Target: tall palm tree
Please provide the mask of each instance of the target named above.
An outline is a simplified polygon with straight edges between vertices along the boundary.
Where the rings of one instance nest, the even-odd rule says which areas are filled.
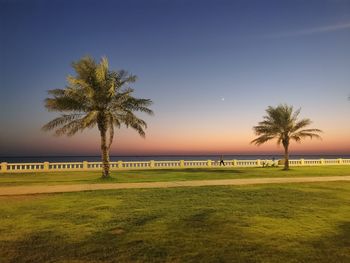
[[[301,110],[299,109],[293,112],[293,107],[285,104],[281,104],[276,107],[269,106],[266,110],[267,115],[263,117],[263,121],[259,122],[258,125],[253,127],[253,129],[258,137],[251,142],[257,145],[260,145],[268,141],[273,139],[277,139],[277,143],[278,145],[282,144],[284,148],[284,169],[287,170],[289,169],[289,149],[290,141],[293,140],[297,142],[301,142],[301,140],[307,137],[311,138],[321,138],[318,133],[323,132],[318,129],[304,129],[312,123],[310,119],[305,118],[305,119],[298,120],[298,116]]]
[[[148,99],[140,99],[132,96],[134,90],[127,85],[136,82],[136,76],[130,74],[124,70],[116,71],[109,70],[108,61],[104,56],[98,64],[93,58],[87,56],[76,62],[71,63],[77,76],[67,76],[68,86],[63,89],[54,89],[48,91],[50,97],[45,100],[45,107],[50,111],[62,112],[61,116],[56,118],[44,125],[42,129],[46,131],[54,129],[57,136],[64,135],[72,136],[79,131],[97,126],[101,137],[101,148],[103,167],[102,178],[109,178],[109,152],[114,136],[114,127],[119,128],[123,125],[135,129],[142,137],[146,137],[144,129],[148,127],[145,121],[137,117],[133,112],[143,112],[152,115],[153,113],[149,107],[153,102]]]

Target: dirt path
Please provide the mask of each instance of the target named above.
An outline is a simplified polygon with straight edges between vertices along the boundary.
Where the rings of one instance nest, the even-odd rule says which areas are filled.
[[[64,185],[52,185],[18,186],[0,187],[0,196],[19,195],[55,193],[99,190],[120,189],[158,188],[185,187],[211,186],[234,185],[248,185],[261,184],[292,183],[315,182],[349,181],[350,181],[350,176],[332,176],[328,177],[308,177],[286,178],[264,178],[242,179],[231,179],[209,180],[183,181],[161,182],[124,183],[104,184],[86,184]]]

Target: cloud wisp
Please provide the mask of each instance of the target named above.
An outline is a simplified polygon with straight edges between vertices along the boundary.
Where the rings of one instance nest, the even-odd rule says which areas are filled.
[[[350,29],[350,22],[344,22],[346,23],[341,23],[332,25],[317,27],[311,28],[295,31],[290,31],[278,33],[273,34],[265,35],[265,38],[281,38],[288,37],[303,36],[330,32],[343,30]]]

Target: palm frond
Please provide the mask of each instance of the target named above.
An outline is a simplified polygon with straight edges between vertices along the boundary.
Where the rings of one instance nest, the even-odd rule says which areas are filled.
[[[85,96],[87,98],[92,98],[95,92],[94,88],[92,87],[90,83],[87,82],[91,80],[88,80],[77,77],[69,76],[68,75],[67,80],[69,86],[66,90],[68,89],[75,90],[79,92],[81,96]]]
[[[97,81],[101,83],[105,81],[106,81],[108,73],[108,59],[105,57],[103,57],[100,62],[97,66],[95,70],[95,76]]]
[[[64,96],[65,92],[65,90],[63,89],[51,89],[53,90],[49,90],[47,91],[49,95],[58,96]]]
[[[45,102],[45,107],[46,107],[48,111],[71,112],[85,112],[88,105],[86,105],[86,100],[84,101],[77,99],[73,97],[63,96],[60,97],[50,98],[46,98],[44,102]]]
[[[141,135],[139,136],[145,137],[145,134],[144,129],[148,128],[147,127],[147,123],[143,120],[139,118],[130,111],[125,114],[126,115],[120,116],[119,120],[127,127],[131,127],[135,130]]]
[[[121,70],[117,72],[118,77],[119,81],[119,85],[122,86],[128,83],[132,83],[136,82],[137,78],[137,76],[129,73],[130,72],[128,72],[124,70]]]
[[[98,111],[89,111],[91,112],[87,113],[85,117],[81,119],[81,123],[82,127],[87,128],[94,128],[92,127],[96,126],[97,121]]]
[[[255,139],[251,141],[251,144],[259,145],[263,144],[268,141],[273,139],[277,136],[269,135],[263,134],[265,135],[262,135]]]
[[[55,131],[55,135],[58,136],[65,135],[70,136],[74,136],[72,135],[76,134],[80,129],[82,132],[83,128],[81,119],[77,119],[79,120],[74,120],[68,123]]]
[[[49,131],[54,129],[65,124],[75,120],[81,118],[82,114],[70,114],[68,115],[61,115],[61,116],[54,119],[43,126],[42,129],[44,131]]]
[[[312,124],[312,121],[309,119],[303,119],[295,123],[294,127],[291,130],[291,132],[293,132],[297,131],[302,128],[303,128]]]
[[[298,108],[292,115],[291,120],[295,121],[296,122],[301,111],[301,108]],[[293,108],[290,109],[293,110]]]
[[[132,111],[137,111],[146,113],[150,115],[152,115],[154,114],[152,110],[148,108],[153,103],[151,100],[147,99],[138,99],[133,97],[129,97],[125,102],[125,107],[128,109]]]
[[[300,141],[303,138],[307,138],[314,139],[312,138],[321,139],[323,138],[317,133],[321,133],[322,131],[318,129],[305,129],[293,134],[293,135],[290,137],[296,141]]]
[[[72,66],[77,74],[77,78],[87,80],[88,83],[92,84],[93,79],[92,77],[94,74],[96,68],[96,64],[95,60],[91,57],[90,56],[86,56],[84,57],[78,61],[72,63]]]

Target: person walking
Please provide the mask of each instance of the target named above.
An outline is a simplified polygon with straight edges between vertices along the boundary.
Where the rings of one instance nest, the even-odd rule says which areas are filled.
[[[223,155],[221,155],[220,158],[220,167],[221,165],[225,166],[224,159],[223,160]]]

